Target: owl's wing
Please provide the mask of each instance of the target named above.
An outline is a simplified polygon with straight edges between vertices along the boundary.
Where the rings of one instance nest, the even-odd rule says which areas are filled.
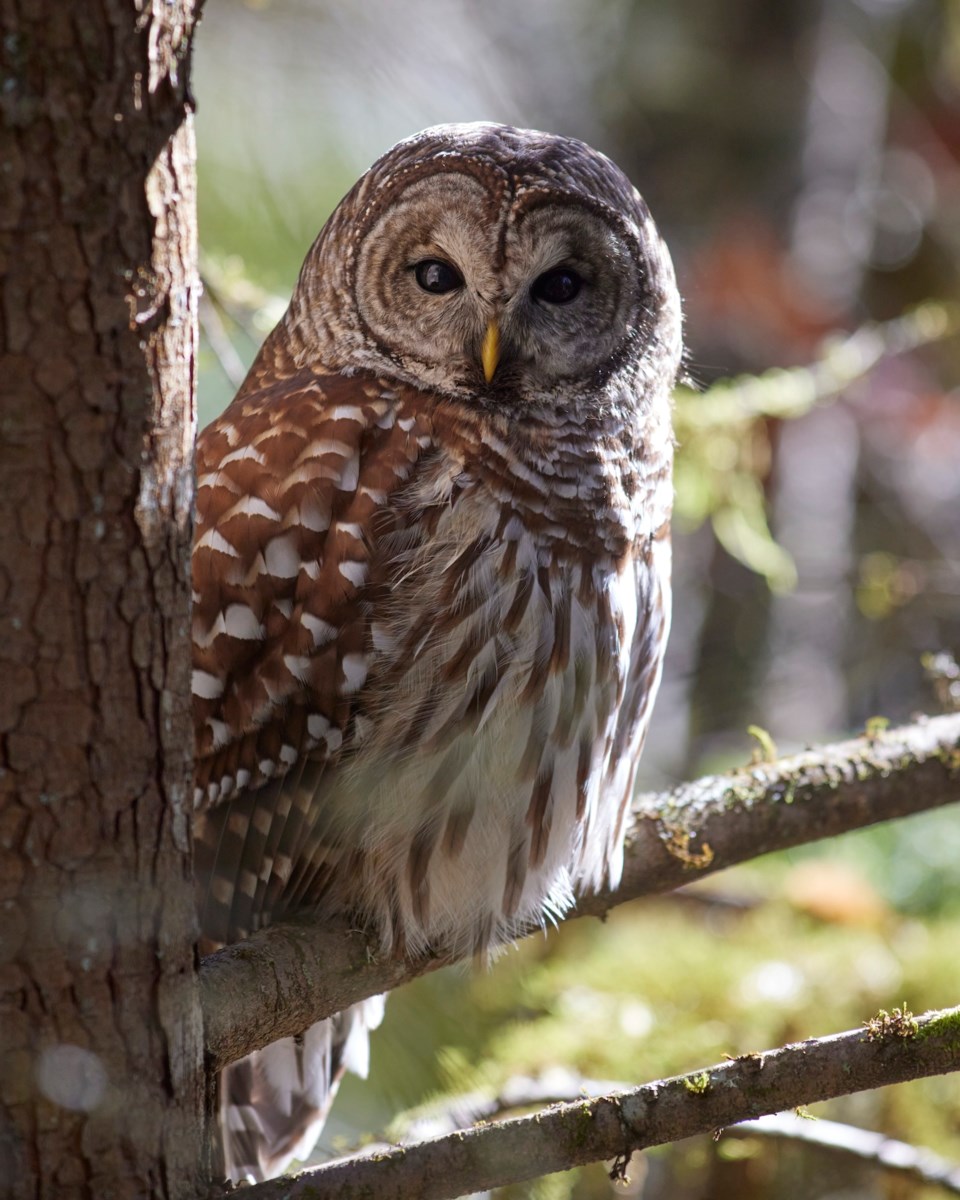
[[[368,574],[377,535],[390,528],[392,497],[410,476],[424,440],[416,418],[404,416],[398,393],[370,378],[318,377],[308,373],[242,393],[222,416],[200,435],[197,452],[197,524],[193,557],[193,702],[195,723],[197,816],[195,846],[201,928],[205,950],[242,938],[281,912],[304,867],[319,780],[335,765],[349,736],[356,700],[365,678],[370,650],[370,614],[377,601]],[[229,1066],[222,1075],[220,1116],[226,1173],[234,1180],[268,1178],[311,1151],[345,1069],[366,1074],[368,1032],[382,1017],[382,998],[374,997],[312,1027],[299,1038],[285,1038]]]
[[[616,888],[622,872],[624,838],[635,788],[637,769],[656,697],[669,633],[671,610],[671,549],[669,520],[665,520],[650,536],[641,540],[634,548],[630,573],[634,579],[637,602],[637,621],[632,640],[628,667],[623,683],[623,696],[617,712],[608,753],[608,776],[606,785],[617,807],[616,818],[608,827],[604,858],[609,885]],[[602,886],[598,879],[592,886]]]
[[[200,435],[197,452],[197,523],[193,556],[193,701],[196,751],[197,865],[201,883],[201,928],[208,945],[239,939],[266,922],[290,882],[305,835],[304,817],[320,775],[334,766],[349,735],[356,698],[365,681],[370,655],[371,558],[378,534],[391,523],[391,498],[410,476],[423,439],[415,417],[404,417],[398,393],[371,377],[318,376],[305,373],[244,393]]]

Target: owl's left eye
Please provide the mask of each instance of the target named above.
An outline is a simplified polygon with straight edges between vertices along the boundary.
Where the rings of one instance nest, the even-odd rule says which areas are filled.
[[[432,259],[427,259],[416,264],[414,269],[417,282],[422,289],[432,294],[445,294],[463,286],[463,278],[457,270],[450,264],[442,260]]]
[[[583,282],[581,277],[573,268],[562,266],[548,271],[539,276],[532,285],[531,292],[534,299],[553,305],[568,303],[579,294]]]

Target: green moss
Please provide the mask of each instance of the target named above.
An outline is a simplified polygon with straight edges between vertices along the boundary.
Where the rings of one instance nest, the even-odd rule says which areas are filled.
[[[708,1071],[703,1071],[693,1075],[686,1076],[682,1080],[683,1085],[687,1091],[693,1094],[702,1095],[708,1091],[710,1086],[710,1077]]]
[[[775,742],[770,733],[762,727],[752,724],[747,727],[747,732],[757,743],[752,760],[753,764],[762,763],[775,763],[779,756]]]
[[[952,1049],[960,1049],[960,1007],[943,1010],[927,1020],[918,1028],[915,1035],[918,1040],[934,1037],[943,1038]]]
[[[941,748],[937,753],[936,756],[947,768],[951,774],[960,773],[960,746]]]
[[[889,718],[882,716],[873,716],[866,719],[864,733],[868,740],[878,740],[890,724]]]
[[[575,1130],[573,1136],[575,1145],[579,1146],[585,1144],[592,1137],[592,1128],[595,1114],[590,1101],[584,1100],[576,1109],[577,1118]]]

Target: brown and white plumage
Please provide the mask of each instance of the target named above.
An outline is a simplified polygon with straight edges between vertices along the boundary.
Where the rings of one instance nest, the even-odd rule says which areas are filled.
[[[579,142],[499,126],[442,126],[402,143],[377,162],[336,210],[308,257],[288,313],[264,346],[236,400],[201,436],[197,456],[198,518],[194,557],[194,686],[201,926],[208,946],[233,941],[290,912],[349,913],[365,921],[394,953],[485,952],[571,904],[573,891],[616,881],[635,767],[655,694],[669,618],[670,394],[680,355],[679,305],[668,256],[641,199],[614,165]],[[366,1032],[382,1011],[372,1001],[230,1068],[221,1091],[228,1170],[234,1178],[259,1178],[309,1150],[343,1067],[366,1069]],[[460,283],[437,294],[423,289],[418,263],[452,265]]]

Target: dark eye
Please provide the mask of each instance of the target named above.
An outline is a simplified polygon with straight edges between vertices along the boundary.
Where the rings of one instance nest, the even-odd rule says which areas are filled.
[[[576,271],[568,267],[557,267],[544,273],[535,280],[531,289],[531,294],[535,300],[553,304],[564,304],[574,299],[582,288],[582,279]]]
[[[450,264],[442,260],[427,259],[417,263],[414,269],[417,282],[422,289],[430,293],[439,295],[453,291],[463,286],[463,279],[459,272]]]

